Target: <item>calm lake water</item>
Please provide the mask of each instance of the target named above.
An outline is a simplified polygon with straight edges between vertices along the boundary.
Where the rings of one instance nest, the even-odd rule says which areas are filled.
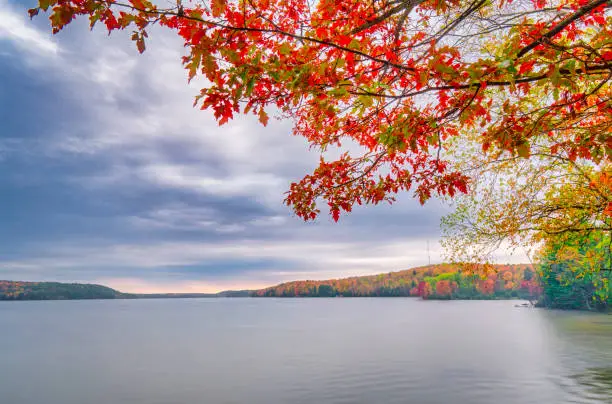
[[[1,302],[0,307],[0,402],[8,404],[133,404],[308,403],[505,404],[612,403],[612,316],[518,308],[510,301],[423,301],[409,298],[333,299],[233,299]]]

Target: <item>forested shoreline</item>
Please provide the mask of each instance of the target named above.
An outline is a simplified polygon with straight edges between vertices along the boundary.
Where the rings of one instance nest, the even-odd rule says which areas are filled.
[[[107,299],[130,298],[129,294],[122,293],[106,286],[91,284],[68,283],[52,282],[29,282],[0,280],[0,300],[69,300],[92,299]]]
[[[607,311],[612,307],[612,294],[609,286],[610,272],[605,270],[576,276],[578,270],[570,262],[544,261],[536,266],[528,265],[487,265],[476,270],[456,265],[442,264],[377,275],[318,281],[312,280],[290,282],[252,292],[252,297],[417,297],[428,300],[491,300],[514,299],[528,300],[536,306],[553,309],[576,310]]]
[[[541,288],[536,279],[533,269],[530,265],[492,265],[472,270],[457,265],[441,264],[376,275],[317,281],[311,280],[290,282],[253,292],[253,297],[379,297],[410,296],[428,299],[519,299],[536,300],[541,295]]]
[[[514,299],[529,300],[533,305],[552,309],[606,311],[612,307],[612,295],[609,288],[610,272],[606,270],[580,275],[570,262],[544,261],[538,265],[502,265],[464,266],[445,264],[426,266],[375,275],[326,280],[293,281],[258,290],[225,291],[217,293],[184,293],[146,294],[124,293],[102,285],[73,283],[0,281],[0,300],[50,300],[196,298],[238,297],[416,297],[427,300],[497,300]],[[549,259],[556,253],[551,250]]]
[[[152,293],[148,294],[138,293],[124,293],[105,286],[93,284],[67,283],[53,282],[29,282],[0,280],[0,301],[46,300],[81,300],[104,299],[157,299],[180,298],[204,298],[227,297],[248,297],[251,291],[246,290],[232,291],[225,291],[217,293]]]

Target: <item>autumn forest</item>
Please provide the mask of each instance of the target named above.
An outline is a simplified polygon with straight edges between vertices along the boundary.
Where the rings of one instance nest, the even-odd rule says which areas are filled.
[[[497,265],[486,268],[486,273],[481,275],[475,273],[469,274],[456,265],[433,265],[383,274],[322,281],[299,281],[286,283],[254,292],[252,296],[261,297],[378,297],[411,296],[426,299],[496,299],[518,298],[534,300],[540,296],[541,290],[531,267],[527,265]]]

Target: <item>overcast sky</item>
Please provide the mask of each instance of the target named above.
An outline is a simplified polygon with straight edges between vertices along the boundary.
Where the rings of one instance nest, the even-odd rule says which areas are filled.
[[[0,0],[0,279],[96,282],[130,292],[211,291],[232,288],[255,288],[295,279],[319,279],[393,271],[428,263],[427,243],[429,239],[432,264],[441,261],[439,219],[446,209],[435,200],[423,207],[406,194],[395,205],[359,208],[336,225],[325,214],[315,223],[304,223],[281,203],[290,183],[311,170],[318,158],[303,139],[291,135],[291,122],[272,120],[265,129],[255,119],[242,117],[219,128],[209,112],[192,108],[198,86],[186,84],[186,73],[180,63],[183,43],[170,32],[153,30],[145,55],[138,54],[126,31],[109,37],[102,28],[90,32],[84,20],[71,24],[66,31],[52,37],[45,14],[29,21],[26,10],[35,3]],[[503,257],[504,263],[522,260]]]

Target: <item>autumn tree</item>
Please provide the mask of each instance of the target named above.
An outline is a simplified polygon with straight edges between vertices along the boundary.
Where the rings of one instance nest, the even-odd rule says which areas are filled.
[[[612,305],[612,273],[609,267],[609,249],[612,242],[610,235],[602,232],[592,232],[587,235],[578,233],[567,233],[549,238],[544,245],[540,252],[540,270],[543,283],[543,295],[542,304],[547,307],[566,309],[595,309],[604,310]]]
[[[553,240],[557,243],[573,235],[584,237],[597,233],[610,235],[612,231],[612,165],[607,159],[590,160],[574,158],[563,152],[553,155],[547,141],[535,146],[532,158],[528,160],[512,157],[491,161],[487,156],[481,156],[482,160],[475,159],[471,164],[475,164],[473,186],[476,191],[471,195],[458,198],[454,201],[455,211],[443,219],[444,244],[452,260],[473,262],[487,262],[499,247],[522,248],[532,257],[541,257],[540,247]],[[612,261],[612,247],[605,249],[608,261]]]
[[[443,218],[444,241],[450,256],[459,261],[486,262],[491,260],[491,254],[502,245],[523,249],[537,264],[535,273],[525,271],[520,288],[532,300],[539,295],[543,296],[539,303],[549,307],[581,309],[607,308],[610,293],[608,268],[612,266],[612,164],[604,155],[592,160],[562,152],[554,154],[549,140],[542,140],[532,147],[532,157],[528,160],[512,157],[494,159],[480,154],[469,163],[474,176],[473,187],[478,190],[473,194],[455,199],[455,212]],[[514,283],[506,280],[506,287],[514,288]]]
[[[479,284],[479,288],[481,292],[485,295],[491,295],[494,293],[495,289],[495,281],[491,279],[485,279],[487,280],[480,281]]]
[[[486,276],[474,276],[463,273],[460,266],[441,264],[394,272],[385,274],[317,281],[313,280],[291,282],[256,291],[251,294],[256,297],[292,297],[296,296],[313,297],[327,297],[342,296],[347,297],[372,296],[406,296],[421,297],[427,299],[452,299],[507,298],[516,297],[531,298],[539,295],[537,282],[531,280],[525,280],[524,275],[529,274],[523,265],[500,265],[492,266],[490,273]],[[504,284],[499,290],[495,290],[496,279],[507,279],[511,277],[514,281]],[[483,287],[485,281],[489,281],[489,287]],[[502,278],[496,274],[504,274]],[[3,286],[0,282],[0,292]]]
[[[320,213],[319,202],[324,199],[335,221],[342,211],[350,211],[354,204],[392,202],[396,193],[411,190],[422,203],[435,194],[451,196],[467,192],[471,175],[449,164],[456,151],[449,146],[471,134],[486,155],[531,157],[533,144],[547,138],[551,154],[594,160],[609,159],[612,154],[610,84],[612,61],[611,0],[317,0],[215,0],[195,2],[178,0],[174,7],[164,8],[147,0],[41,0],[29,13],[33,16],[44,10],[49,13],[53,32],[57,33],[77,17],[87,17],[92,26],[101,22],[110,31],[127,30],[141,53],[155,26],[175,31],[185,42],[186,52],[183,61],[189,79],[202,75],[208,82],[196,98],[195,105],[213,112],[220,125],[240,114],[255,114],[265,126],[271,113],[294,120],[293,133],[304,137],[322,154],[318,168],[290,187],[285,201],[303,219],[313,219]]]
[[[436,287],[435,292],[437,296],[442,297],[450,298],[453,290],[451,286],[451,282],[448,280],[441,280],[436,283]]]

